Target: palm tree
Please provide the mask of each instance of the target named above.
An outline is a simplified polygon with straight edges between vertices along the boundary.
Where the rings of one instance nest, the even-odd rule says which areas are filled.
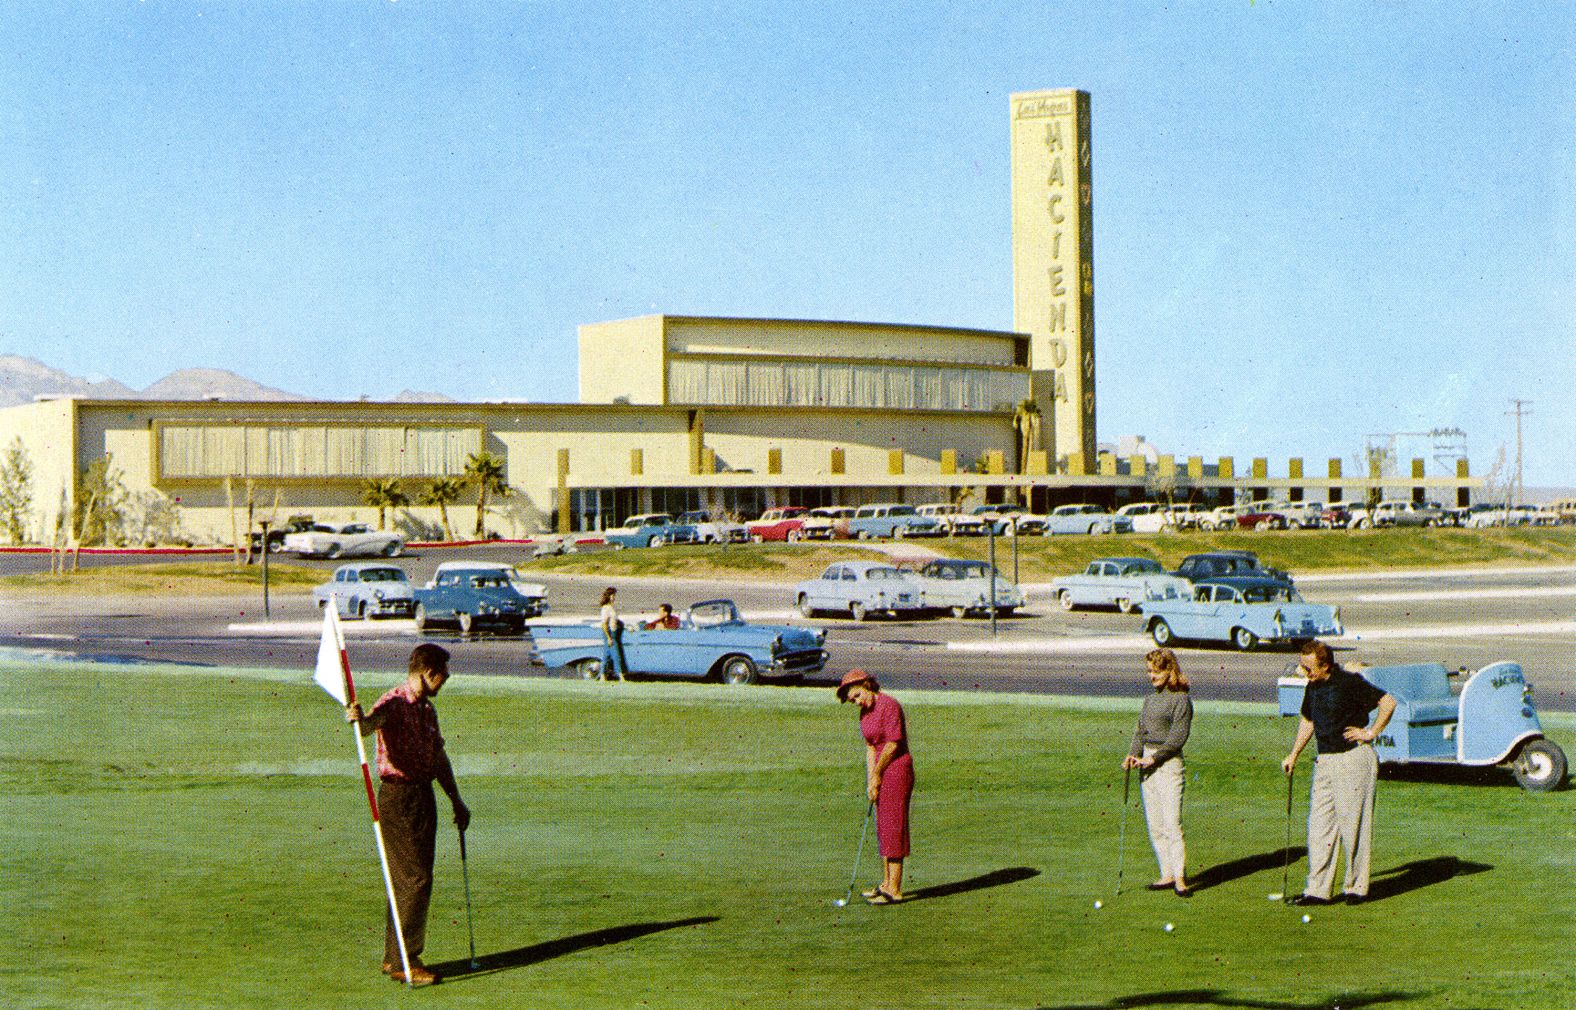
[[[465,486],[465,480],[453,477],[437,477],[429,480],[419,491],[419,502],[424,505],[434,505],[438,506],[444,536],[447,541],[454,541],[446,506],[458,500]]]
[[[367,504],[378,509],[378,529],[385,529],[386,509],[408,505],[410,501],[409,497],[400,486],[398,478],[370,478],[362,483],[362,500]]]
[[[465,467],[467,481],[476,484],[478,491],[476,522],[473,534],[479,538],[485,534],[484,520],[486,505],[489,494],[505,497],[511,492],[506,480],[506,464],[502,458],[485,450],[469,455]]]

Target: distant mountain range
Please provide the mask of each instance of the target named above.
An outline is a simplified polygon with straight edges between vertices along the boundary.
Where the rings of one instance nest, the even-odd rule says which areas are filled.
[[[222,369],[188,368],[175,371],[140,391],[112,379],[90,380],[48,366],[34,358],[0,353],[0,407],[29,403],[41,396],[69,396],[98,399],[273,401],[305,401],[309,397],[263,385],[244,376]],[[452,398],[440,393],[405,390],[391,398],[391,402],[453,402]]]

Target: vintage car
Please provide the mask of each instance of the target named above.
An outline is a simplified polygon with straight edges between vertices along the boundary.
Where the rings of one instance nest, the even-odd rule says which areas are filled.
[[[693,526],[676,523],[671,515],[664,513],[656,513],[629,516],[622,526],[603,531],[603,538],[617,548],[642,548],[659,547],[669,544],[695,543],[696,530]]]
[[[1148,558],[1115,557],[1096,559],[1089,564],[1083,573],[1055,578],[1051,584],[1052,591],[1063,611],[1079,606],[1110,606],[1127,613],[1143,609],[1147,601],[1191,596],[1192,586],[1187,579],[1167,573],[1159,562]]]
[[[1139,533],[1156,533],[1172,524],[1170,507],[1160,503],[1150,502],[1141,502],[1121,506],[1115,514],[1120,517],[1125,517],[1131,522],[1133,531]]]
[[[1268,502],[1248,502],[1218,507],[1200,517],[1199,527],[1206,531],[1223,531],[1237,529],[1259,530],[1268,529],[1286,529],[1289,523],[1286,516]]]
[[[1407,500],[1381,501],[1371,512],[1372,524],[1377,527],[1401,527],[1405,526],[1430,527],[1441,525],[1445,519],[1443,507],[1431,503],[1417,503]]]
[[[766,510],[760,518],[745,523],[749,540],[755,543],[770,542],[780,542],[799,539],[798,533],[802,528],[808,509],[800,506],[785,506]]]
[[[1484,767],[1508,764],[1520,786],[1531,791],[1549,791],[1563,784],[1567,770],[1566,756],[1558,745],[1544,736],[1533,701],[1533,688],[1517,663],[1499,661],[1480,668],[1456,687],[1450,678],[1466,675],[1435,663],[1353,669],[1360,675],[1395,698],[1397,706],[1389,724],[1373,743],[1380,762],[1395,764],[1420,763]],[[1280,715],[1299,716],[1307,682],[1290,663],[1287,673],[1276,680]]]
[[[732,600],[719,599],[696,603],[679,616],[678,629],[648,629],[626,626],[622,638],[625,657],[633,673],[694,677],[736,684],[752,684],[762,677],[801,676],[818,672],[826,666],[825,631],[776,625],[755,625],[744,622]],[[601,679],[604,645],[600,624],[592,620],[572,623],[531,623],[530,628],[537,656],[549,667],[570,667],[587,679]]]
[[[940,525],[942,533],[949,536],[968,535],[986,535],[986,518],[966,511],[958,505],[950,503],[931,503],[918,506],[916,511],[921,515],[935,519]]]
[[[1070,504],[1055,507],[1047,517],[1045,535],[1068,534],[1088,534],[1129,533],[1134,530],[1131,518],[1114,515],[1102,506],[1094,504]]]
[[[1030,535],[1040,535],[1046,532],[1046,517],[1028,511],[1020,505],[1005,503],[979,505],[973,510],[973,514],[995,524],[994,531],[997,536]]]
[[[828,506],[809,510],[802,519],[802,524],[798,530],[789,530],[789,540],[804,539],[845,539],[851,536],[850,521],[857,510],[850,506]]]
[[[937,519],[919,514],[913,505],[893,503],[878,503],[859,507],[849,522],[851,534],[858,539],[889,538],[902,538],[912,536],[935,536],[944,531]]]
[[[425,584],[428,589],[435,588],[440,578],[447,572],[455,570],[484,571],[494,572],[509,580],[510,584],[526,601],[524,614],[527,618],[538,616],[549,609],[547,585],[530,581],[514,566],[502,562],[472,561],[442,561],[436,568],[433,578]]]
[[[871,561],[848,561],[831,564],[819,578],[799,582],[794,591],[794,603],[804,617],[813,617],[817,611],[837,610],[849,612],[855,621],[863,621],[871,612],[885,612],[894,616],[922,611],[925,607],[922,584],[916,575],[904,572],[893,566]]]
[[[431,584],[414,590],[415,602],[414,619],[419,631],[440,624],[455,624],[463,635],[484,628],[518,635],[524,630],[527,614],[535,611],[534,604],[518,591],[509,577],[492,565],[471,565],[457,563],[452,567],[437,574]]]
[[[995,577],[995,609],[1000,616],[1008,616],[1024,605],[1025,599],[1021,589],[986,562],[982,561],[943,558],[927,562],[917,573],[921,582],[924,605],[928,608],[949,610],[954,617],[962,618],[971,613],[990,614],[991,587],[993,570]]]
[[[311,529],[314,521],[311,515],[292,515],[282,524],[268,529],[266,545],[269,553],[280,553],[284,548],[284,540],[289,534],[305,532]],[[251,551],[255,554],[261,552],[264,546],[263,535],[261,528],[250,532]]]
[[[1195,583],[1191,596],[1145,602],[1146,628],[1157,645],[1168,646],[1179,640],[1228,641],[1245,652],[1262,643],[1296,642],[1322,636],[1343,634],[1338,608],[1305,602],[1291,585],[1272,579],[1245,576],[1220,578]]]
[[[1178,530],[1193,530],[1199,528],[1201,517],[1210,511],[1201,503],[1175,503],[1169,506],[1167,510],[1170,524]]]
[[[1274,579],[1290,586],[1292,579],[1288,572],[1264,565],[1254,552],[1242,550],[1224,550],[1187,555],[1172,574],[1191,581],[1232,576],[1248,576]]]
[[[694,543],[718,543],[745,542],[748,538],[745,526],[741,523],[731,521],[704,510],[683,512],[677,519],[678,525],[694,527]]]
[[[396,557],[403,551],[404,540],[399,534],[374,530],[368,524],[359,522],[339,523],[316,522],[307,530],[286,535],[281,549],[301,557],[318,556],[329,558],[345,556],[375,556]]]
[[[1325,503],[1318,501],[1299,501],[1274,504],[1271,508],[1282,515],[1290,527],[1300,529],[1316,529],[1324,526]]]
[[[313,595],[320,610],[332,601],[339,616],[345,618],[409,617],[414,613],[415,603],[412,588],[404,571],[397,567],[379,562],[360,562],[337,567],[330,581],[313,588]]]

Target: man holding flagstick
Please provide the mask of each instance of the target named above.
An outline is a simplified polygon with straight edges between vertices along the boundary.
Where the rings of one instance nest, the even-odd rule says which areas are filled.
[[[399,982],[420,986],[435,984],[439,977],[420,962],[432,887],[437,825],[434,779],[450,799],[459,831],[463,834],[470,822],[470,811],[461,799],[431,700],[448,680],[448,652],[435,644],[422,643],[411,652],[406,681],[385,693],[368,714],[352,699],[345,707],[348,722],[357,723],[362,737],[377,733],[376,760],[379,782],[377,802],[394,901],[400,915],[397,926],[390,912],[387,928],[383,971]],[[402,932],[405,950],[399,947]]]

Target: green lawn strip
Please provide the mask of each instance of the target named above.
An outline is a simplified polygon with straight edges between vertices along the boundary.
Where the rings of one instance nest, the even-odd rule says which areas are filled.
[[[1385,779],[1381,784],[1375,869],[1456,864],[1457,874],[1358,909],[1314,909],[1311,924],[1264,897],[1280,887],[1285,791],[1277,765],[1293,729],[1264,705],[1200,703],[1188,760],[1186,822],[1193,875],[1252,856],[1261,862],[1186,901],[1141,890],[1154,871],[1139,809],[1130,810],[1124,894],[1114,895],[1122,754],[1139,701],[903,692],[918,770],[909,892],[953,889],[894,909],[838,908],[863,817],[862,752],[852,710],[813,690],[458,677],[437,702],[475,822],[468,837],[478,952],[496,971],[450,981],[425,998],[446,1006],[1075,1007],[1230,1005],[1232,1000],[1312,1008],[1365,996],[1390,1007],[1565,1007],[1575,979],[1568,958],[1576,924],[1576,791],[1532,796],[1511,785]],[[396,1006],[413,998],[381,978],[381,888],[350,730],[305,673],[168,670],[70,664],[6,669],[0,780],[9,815],[0,822],[0,942],[7,1002],[42,1007]],[[464,902],[453,827],[441,829],[428,963],[467,957]],[[1302,845],[1308,769],[1299,772],[1294,844]],[[372,696],[394,678],[369,675],[361,693]],[[860,883],[873,879],[876,863],[868,851]],[[1569,720],[1554,736],[1570,751]]]
[[[112,595],[116,594],[225,595],[255,591],[261,593],[262,581],[261,565],[237,566],[227,560],[204,563],[158,563],[94,566],[63,574],[29,573],[0,577],[0,595],[46,592],[52,594]],[[316,586],[328,576],[323,570],[296,564],[270,562],[269,581],[272,589],[287,589]]]
[[[1389,569],[1563,565],[1576,563],[1576,528],[1542,528],[1471,530],[1413,528],[1354,531],[1199,532],[1108,536],[1025,537],[1017,542],[1019,581],[1036,582],[1083,570],[1093,558],[1109,556],[1150,557],[1173,569],[1187,554],[1226,549],[1253,550],[1268,564],[1300,573]],[[852,542],[812,546],[780,544],[666,547],[652,550],[625,550],[539,559],[528,564],[531,571],[604,576],[650,576],[712,578],[720,573],[729,578],[786,582],[815,577],[833,560],[888,557]],[[957,558],[986,558],[990,546],[984,537],[918,539],[893,545],[900,553],[907,544]],[[1013,537],[996,539],[997,568],[1010,576],[1013,569]]]

